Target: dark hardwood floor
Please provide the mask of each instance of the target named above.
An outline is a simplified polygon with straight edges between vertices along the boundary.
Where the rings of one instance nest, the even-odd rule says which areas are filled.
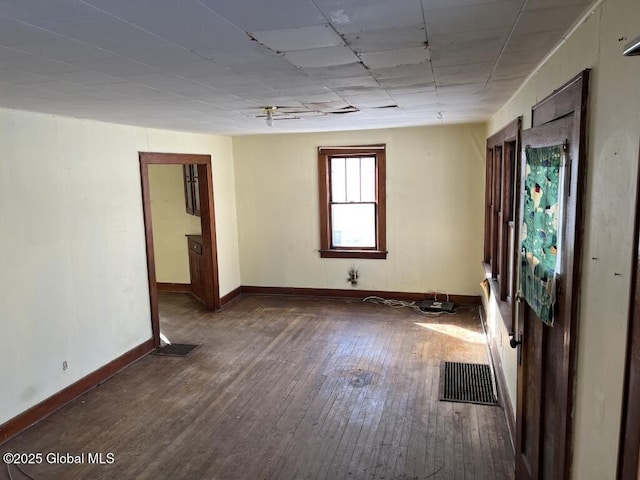
[[[161,293],[160,298],[161,328],[171,342],[200,344],[187,358],[148,356],[1,447],[0,451],[72,454],[114,453],[114,463],[77,465],[55,464],[23,465],[23,469],[37,480],[54,479],[330,479],[460,479],[497,480],[513,478],[513,456],[502,407],[438,401],[441,360],[481,363],[488,361],[476,307],[461,307],[454,316],[426,317],[407,309],[398,309],[351,300],[257,296],[242,296],[220,312],[213,315],[187,294]],[[26,478],[13,466],[13,479]],[[6,466],[2,465],[0,478],[8,478]]]

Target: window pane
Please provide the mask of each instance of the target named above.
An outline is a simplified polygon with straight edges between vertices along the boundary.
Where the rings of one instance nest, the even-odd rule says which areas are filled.
[[[363,157],[361,160],[361,201],[366,202],[376,202],[376,187],[375,164],[375,157]]]
[[[345,167],[345,158],[331,158],[331,201],[336,202],[346,202]]]
[[[360,157],[348,157],[346,160],[347,188],[347,202],[360,202]]]
[[[375,204],[339,204],[337,205],[331,205],[332,231],[332,239],[333,247],[363,247],[376,248],[376,237]]]

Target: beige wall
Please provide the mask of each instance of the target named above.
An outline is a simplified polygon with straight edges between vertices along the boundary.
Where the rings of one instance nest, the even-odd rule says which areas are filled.
[[[632,252],[632,234],[640,133],[640,57],[625,58],[621,53],[625,43],[640,34],[640,8],[637,0],[606,0],[595,12],[501,110],[490,120],[489,131],[494,132],[519,115],[523,115],[525,127],[531,124],[530,110],[533,105],[585,68],[592,68],[589,108],[589,135],[584,246],[579,322],[577,389],[573,467],[573,479],[615,479],[621,408]],[[511,384],[515,386],[515,358],[512,353],[503,358]]]
[[[186,234],[201,234],[201,224],[200,217],[192,215],[186,213],[185,206],[183,171],[182,165],[149,165],[149,177],[153,230],[156,277],[158,282],[190,284],[189,261]]]
[[[0,109],[0,291],[0,328],[4,343],[0,353],[0,424],[71,384],[151,337],[151,332],[138,151],[206,153],[212,154],[220,268],[220,293],[225,294],[240,284],[231,138],[137,128]],[[62,371],[63,360],[68,362],[68,370]]]
[[[353,265],[359,269],[359,288],[388,291],[427,292],[435,290],[459,294],[479,295],[483,230],[484,125],[391,129],[352,132],[233,137],[235,165],[242,285],[331,288],[351,288],[346,281],[348,269]],[[317,146],[358,145],[384,142],[387,146],[387,244],[389,252],[388,260],[319,259],[319,213]]]

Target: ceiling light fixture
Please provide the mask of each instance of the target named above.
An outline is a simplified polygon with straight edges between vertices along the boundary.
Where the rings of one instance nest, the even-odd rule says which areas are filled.
[[[275,106],[264,106],[263,109],[266,115],[266,122],[268,126],[272,127],[274,123],[273,114],[273,112],[278,108]]]

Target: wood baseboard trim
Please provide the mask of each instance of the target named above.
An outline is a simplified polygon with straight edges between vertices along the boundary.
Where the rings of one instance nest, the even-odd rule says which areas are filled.
[[[419,301],[433,297],[428,293],[394,292],[388,291],[345,289],[306,288],[286,287],[242,286],[241,288],[241,293],[246,294],[273,295],[305,296],[328,297],[355,298],[364,298],[370,296],[379,296],[385,298],[409,301]],[[481,305],[481,296],[449,294],[449,300],[457,304],[472,305]],[[446,299],[446,295],[442,294],[438,294],[438,299],[442,300]]]
[[[158,291],[163,292],[187,293],[191,293],[191,284],[169,283],[164,283],[158,282],[157,287]]]
[[[238,285],[238,287],[228,293],[220,298],[220,301],[221,307],[231,302],[241,295],[242,291],[242,287]]]
[[[20,433],[42,420],[62,407],[105,381],[118,372],[146,355],[155,348],[153,339],[150,339],[132,349],[95,371],[91,373],[36,405],[6,422],[0,426],[0,445]]]
[[[489,350],[496,378],[499,398],[506,418],[509,435],[512,448],[515,452],[516,431],[515,416],[509,397],[501,359],[498,351],[498,347],[494,336],[489,342]],[[484,305],[481,304],[480,311],[483,318],[481,320],[486,324],[486,313],[484,309]]]

